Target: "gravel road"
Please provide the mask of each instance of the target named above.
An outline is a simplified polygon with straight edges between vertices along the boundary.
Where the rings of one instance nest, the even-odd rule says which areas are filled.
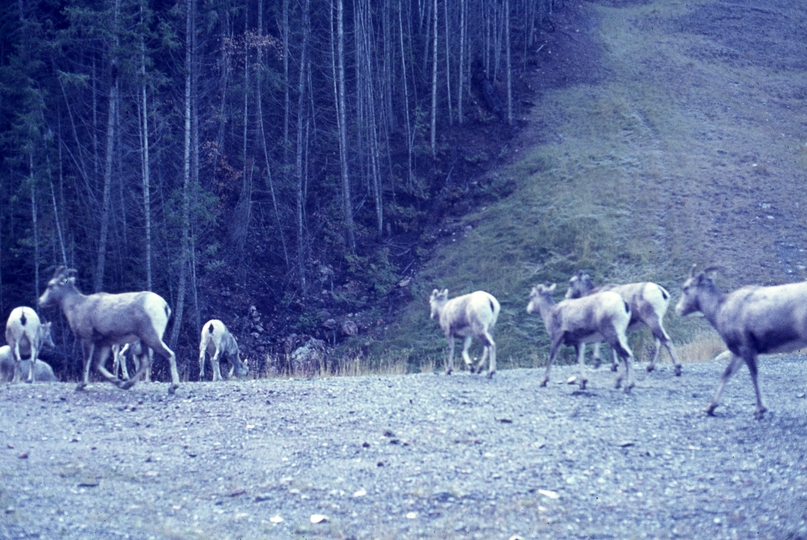
[[[467,373],[310,379],[276,379],[218,383],[184,383],[172,397],[163,383],[141,384],[126,392],[100,382],[83,392],[74,392],[75,384],[0,384],[0,517],[0,538],[485,538],[807,538],[807,363],[804,356],[763,358],[759,375],[770,411],[762,421],[753,420],[754,395],[745,369],[729,385],[715,417],[706,417],[702,411],[723,369],[722,362],[685,364],[683,377],[676,378],[669,363],[650,375],[639,368],[636,387],[629,396],[612,388],[613,374],[603,369],[593,372],[586,392],[565,382],[577,369],[558,365],[547,388],[538,387],[544,370],[519,369],[500,372],[491,380]]]

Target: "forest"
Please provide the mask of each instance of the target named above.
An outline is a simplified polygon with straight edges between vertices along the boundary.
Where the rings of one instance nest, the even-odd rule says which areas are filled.
[[[553,14],[564,6],[553,0],[245,0],[164,2],[159,0],[21,0],[4,3],[0,42],[0,311],[5,317],[17,305],[33,306],[57,266],[76,268],[81,292],[151,290],[165,297],[174,312],[166,340],[178,354],[182,377],[194,379],[199,330],[207,319],[220,318],[231,328],[252,359],[256,375],[289,372],[289,352],[314,337],[332,349],[389,322],[398,306],[413,299],[407,284],[435,243],[442,219],[476,201],[499,197],[508,187],[479,180],[519,125],[518,113],[528,107],[522,75],[534,61],[542,33],[554,31]],[[47,357],[63,380],[77,378],[79,351],[61,313],[47,312],[45,318],[53,321],[57,346]]]

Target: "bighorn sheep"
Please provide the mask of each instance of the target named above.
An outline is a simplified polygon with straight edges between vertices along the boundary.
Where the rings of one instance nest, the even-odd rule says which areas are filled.
[[[555,304],[553,298],[556,283],[550,286],[539,284],[532,289],[527,310],[528,314],[538,312],[542,318],[551,342],[551,349],[544,378],[540,386],[545,386],[549,380],[550,369],[561,345],[573,345],[577,354],[580,373],[579,387],[585,389],[587,381],[585,376],[583,359],[584,349],[581,344],[605,340],[621,357],[625,366],[625,392],[629,392],[634,385],[630,376],[630,360],[633,355],[626,338],[626,333],[631,317],[630,305],[618,294],[610,291],[599,292],[577,299],[568,299]],[[620,387],[622,382],[622,375],[618,373],[615,382],[616,389]]]
[[[776,286],[747,286],[727,294],[721,292],[707,274],[719,268],[708,267],[696,275],[694,264],[687,279],[682,286],[683,294],[675,310],[680,317],[700,311],[717,331],[732,355],[712,398],[706,409],[707,415],[713,415],[720,396],[727,382],[744,361],[749,370],[757,401],[755,418],[761,419],[767,409],[763,404],[757,378],[757,355],[793,351],[807,346],[807,282],[795,283]]]
[[[13,309],[7,321],[6,328],[6,340],[11,350],[15,367],[12,382],[16,383],[20,381],[23,356],[32,360],[27,366],[26,383],[34,382],[34,362],[38,357],[39,353],[44,345],[54,346],[51,335],[51,323],[42,324],[36,312],[30,307],[21,306]]]
[[[237,342],[234,337],[220,320],[214,319],[205,323],[201,332],[199,363],[200,369],[200,380],[204,379],[204,371],[206,355],[210,356],[212,372],[212,380],[217,381],[222,379],[220,363],[223,356],[230,364],[229,377],[235,372],[238,377],[246,377],[249,372],[247,362],[241,358]]]
[[[588,275],[581,271],[570,279],[565,298],[570,299],[579,298],[596,292],[611,291],[618,293],[631,307],[631,319],[628,328],[628,333],[644,325],[651,330],[655,343],[655,350],[652,359],[646,369],[652,372],[655,368],[655,364],[659,357],[662,343],[666,348],[674,365],[676,377],[681,375],[681,364],[671,340],[663,326],[663,319],[666,313],[671,295],[660,285],[650,282],[633,283],[621,285],[608,284],[595,288]],[[596,342],[594,350],[594,362],[596,368],[600,365],[600,343]],[[618,363],[616,351],[612,351],[612,370],[616,371]]]
[[[129,380],[130,378],[127,367],[127,356],[131,355],[136,371],[138,370],[143,362],[148,362],[148,366],[145,371],[143,378],[144,382],[150,382],[151,374],[152,351],[147,347],[143,347],[141,341],[137,341],[133,343],[127,343],[122,346],[117,344],[112,346],[113,364],[113,375],[118,378],[119,372],[123,380]],[[148,358],[144,358],[147,354]]]
[[[0,379],[4,382],[11,382],[13,379],[16,365],[12,351],[10,347],[8,345],[0,347]],[[42,361],[37,359],[33,367],[33,381],[38,382],[56,382],[58,381],[50,365]],[[20,362],[20,367],[23,372],[27,372],[30,368],[31,360],[27,359]]]
[[[496,323],[500,310],[500,303],[490,294],[483,291],[478,291],[448,300],[448,290],[439,291],[435,289],[430,296],[431,318],[437,320],[447,339],[449,348],[446,373],[450,375],[453,370],[454,340],[456,336],[464,338],[462,355],[472,374],[475,370],[467,351],[474,335],[484,343],[484,350],[481,358],[476,367],[476,372],[480,373],[488,354],[490,358],[488,378],[491,378],[496,371],[496,345],[493,339],[491,332]]]
[[[76,271],[59,266],[39,300],[40,307],[60,306],[73,332],[82,343],[84,367],[84,378],[77,388],[82,389],[88,384],[90,363],[97,347],[96,368],[108,381],[124,389],[131,388],[141,377],[143,373],[150,365],[150,361],[143,362],[133,377],[128,381],[120,381],[106,369],[105,364],[113,344],[121,345],[139,340],[148,347],[169,359],[172,382],[168,392],[173,394],[180,384],[175,355],[162,340],[171,312],[169,307],[163,298],[152,292],[136,292],[116,294],[100,293],[84,295],[75,287]]]

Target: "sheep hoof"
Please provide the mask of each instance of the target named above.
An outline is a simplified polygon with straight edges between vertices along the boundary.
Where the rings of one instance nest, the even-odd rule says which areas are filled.
[[[610,368],[612,372],[617,372],[618,370],[618,365],[616,364],[611,364],[611,368]]]
[[[594,358],[593,361],[593,369],[597,369],[601,366],[601,362],[600,358]]]
[[[654,364],[649,364],[646,368],[647,372],[651,372],[654,371],[655,367]]]
[[[468,365],[469,372],[472,373],[470,374],[476,373],[475,369],[473,365]]]
[[[679,364],[675,366],[675,376],[681,376],[682,372],[682,366]]]
[[[75,390],[76,392],[83,391],[84,391],[87,385],[86,383],[79,383],[76,388]]]
[[[175,394],[175,393],[179,386],[178,384],[171,384],[168,389],[168,393],[171,395]]]
[[[622,378],[620,377],[615,380],[615,388],[618,389],[621,387],[622,383]]]
[[[450,375],[452,374],[452,370],[451,369],[447,369],[445,373],[447,374],[445,375]]]
[[[714,403],[710,403],[705,410],[706,415],[709,416],[714,416],[714,411],[717,407],[717,404]]]
[[[627,394],[629,394],[634,386],[634,383],[629,383],[631,384],[626,385],[624,391]]]
[[[756,420],[760,420],[763,418],[764,414],[767,410],[765,407],[758,407],[755,412],[754,417]]]
[[[539,386],[542,387],[546,387],[549,379],[548,378],[544,378],[540,384]]]
[[[492,379],[495,372],[496,371],[490,371],[487,376],[488,379]]]
[[[131,379],[127,381],[120,381],[120,384],[118,384],[118,387],[124,390],[128,390],[133,387],[136,381]]]
[[[586,389],[587,381],[586,379],[581,379],[579,382],[579,386],[580,390],[584,390]]]

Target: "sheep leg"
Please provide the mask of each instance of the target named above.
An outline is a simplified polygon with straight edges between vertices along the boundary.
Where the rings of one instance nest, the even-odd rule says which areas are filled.
[[[492,378],[496,370],[496,345],[490,333],[486,331],[483,335],[484,341],[486,342],[482,357],[477,366],[477,372],[481,373],[482,367],[488,355],[490,361],[488,374],[488,378]]]
[[[89,383],[89,373],[92,359],[96,348],[92,342],[82,342],[83,362],[83,380],[76,386],[76,391],[82,391]]]
[[[38,353],[32,342],[31,347],[31,353],[28,372],[26,380],[27,383],[33,383],[35,378],[34,375],[34,367]]]
[[[544,378],[540,384],[541,387],[545,387],[549,380],[551,367],[555,357],[563,341],[563,336],[561,335],[554,343],[553,341],[551,352],[548,360]]]
[[[462,354],[463,359],[470,372],[473,373],[475,372],[473,363],[468,353],[472,340],[472,335],[469,335],[464,338]]]
[[[655,364],[660,354],[661,346],[661,342],[659,338],[654,336],[655,349],[654,354],[649,364],[646,368],[647,372],[652,372],[655,368]]]
[[[204,378],[205,363],[205,352],[203,349],[200,353],[199,360],[199,371],[200,369],[199,379],[201,382]]]
[[[705,410],[706,414],[711,416],[714,414],[714,410],[717,408],[719,399],[727,382],[741,365],[741,358],[738,356],[732,353],[729,363],[725,369],[720,381],[711,401]],[[753,375],[751,379],[755,381],[755,377]],[[758,408],[760,404],[758,399]]]
[[[125,354],[119,354],[118,359],[120,366],[120,371],[122,378],[126,379],[126,380],[130,379],[130,375],[129,375],[127,367],[127,363]],[[117,377],[118,373],[116,370],[113,374]],[[123,351],[123,349],[120,350]]]
[[[575,347],[578,359],[579,369],[579,379],[578,383],[581,390],[585,390],[587,382],[585,375],[584,368],[584,362],[585,344],[576,344]]]
[[[12,383],[19,383],[21,376],[21,359],[19,347],[19,339],[15,344],[13,349],[14,363],[14,373],[12,379]]]
[[[146,367],[144,372],[143,381],[147,383],[151,383],[151,367],[153,363],[153,354],[151,349],[148,349],[146,353],[140,358],[144,358],[141,363],[145,363]],[[137,369],[139,369],[140,364],[142,360],[138,360]]]
[[[619,363],[619,358],[617,353],[612,347],[611,351],[612,363],[610,368],[612,372],[616,372],[618,371]]]
[[[662,342],[667,349],[670,355],[672,360],[675,367],[675,376],[681,376],[682,370],[682,366],[671,340],[668,337],[666,340],[662,339]]]
[[[220,360],[221,352],[217,349],[213,356],[211,360],[213,382],[222,380],[220,368]]]
[[[748,366],[754,388],[757,404],[754,416],[757,420],[762,419],[764,414],[767,410],[762,401],[761,393],[758,382],[758,377],[757,356],[753,353],[749,353],[744,356],[745,363]]]
[[[145,372],[146,374],[150,369],[151,359],[149,355],[142,355],[140,363],[138,367],[137,365],[137,370],[131,378],[120,385],[120,388],[127,390],[134,386],[141,378]]]
[[[624,378],[626,382],[624,390],[628,394],[635,385],[631,380],[630,367],[630,360],[633,355],[631,350],[626,342],[623,342],[623,337],[619,335],[616,329],[610,329],[602,333],[615,353],[620,356],[625,367],[625,371]],[[620,388],[622,383],[623,376],[617,371],[617,376],[615,382],[615,388]]]
[[[114,375],[107,370],[105,366],[105,363],[109,355],[111,348],[108,346],[103,346],[99,348],[99,354],[98,354],[95,367],[107,381],[112,383],[120,387],[121,381]]]
[[[594,344],[594,350],[592,358],[592,364],[594,369],[598,369],[601,365],[600,347],[600,343],[598,342]],[[583,354],[585,354],[586,343],[581,343]]]
[[[450,335],[447,336],[448,346],[448,355],[446,373],[448,375],[452,374],[453,368],[454,342],[454,336]]]

